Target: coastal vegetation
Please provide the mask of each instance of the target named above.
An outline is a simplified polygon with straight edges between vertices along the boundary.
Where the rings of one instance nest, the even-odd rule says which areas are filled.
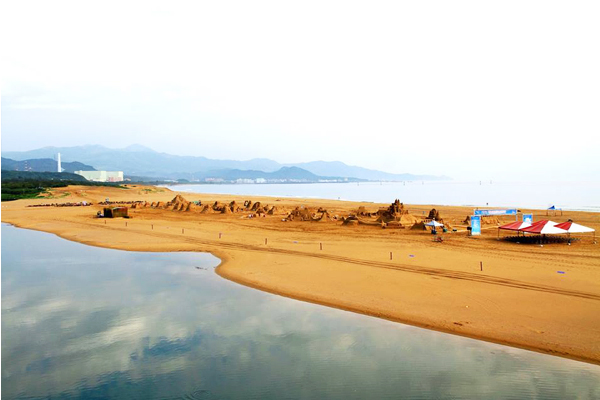
[[[27,199],[38,198],[49,189],[53,188],[64,187],[71,185],[96,186],[109,186],[118,187],[121,185],[114,183],[90,182],[81,176],[71,173],[17,171],[10,171],[2,170],[1,185],[1,202],[22,199]]]

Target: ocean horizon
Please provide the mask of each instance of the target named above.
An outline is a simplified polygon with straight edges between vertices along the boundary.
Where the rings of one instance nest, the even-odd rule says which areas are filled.
[[[544,210],[553,206],[557,209],[577,211],[600,212],[600,182],[522,182],[492,181],[412,181],[404,182],[318,183],[249,184],[245,183],[235,184],[176,184],[163,186],[176,191],[204,194],[222,194],[298,198],[318,198],[345,201],[388,203],[397,198],[405,204],[455,206],[523,208]]]

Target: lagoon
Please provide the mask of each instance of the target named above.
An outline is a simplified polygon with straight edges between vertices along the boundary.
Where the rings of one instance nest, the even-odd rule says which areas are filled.
[[[185,252],[169,253],[130,252],[92,247],[59,238],[54,235],[2,225],[2,398],[117,399],[243,399],[488,398],[534,398],[555,399],[600,397],[600,366],[593,365],[432,331],[293,300],[248,288],[220,278],[214,271],[220,260],[210,254]]]

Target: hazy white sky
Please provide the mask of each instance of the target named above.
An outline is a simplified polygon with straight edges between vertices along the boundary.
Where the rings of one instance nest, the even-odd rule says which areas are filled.
[[[393,172],[444,174],[459,179],[510,179],[536,177],[588,179],[600,177],[600,2],[596,1],[479,1],[306,2],[115,2],[4,1],[0,18],[2,90],[2,150],[25,150],[52,145],[104,144],[114,148],[138,143],[173,154],[239,159],[266,157],[282,162],[333,160]]]

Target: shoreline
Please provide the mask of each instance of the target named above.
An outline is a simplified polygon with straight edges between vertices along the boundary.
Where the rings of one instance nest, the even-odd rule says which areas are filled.
[[[224,186],[228,187],[235,186],[255,187],[259,186],[286,185],[323,185],[327,184],[346,185],[353,185],[357,182],[297,182],[292,183],[188,183],[181,183],[157,186],[177,192],[186,193],[190,195],[215,195],[241,197],[276,197],[294,200],[308,199],[347,202],[354,203],[365,203],[380,204],[380,201],[374,200],[357,200],[342,198],[325,197],[300,195],[296,196],[292,195],[277,195],[273,194],[257,195],[250,195],[234,193],[197,192],[185,190],[181,191],[176,188],[179,186],[196,186],[213,187]],[[411,202],[410,205],[421,206],[444,207],[487,208],[497,209],[508,208],[525,209],[535,211],[545,212],[547,210],[546,206],[487,205],[483,203],[479,205],[475,204],[456,204],[421,202]],[[572,206],[562,207],[563,211],[586,212],[600,214],[600,206]],[[430,184],[475,184],[476,181],[463,182],[443,181],[429,181]],[[359,182],[367,186],[381,186],[377,184],[380,183],[391,185],[397,184],[400,186],[401,182]],[[499,182],[493,185],[500,186],[504,184],[527,184],[532,182]],[[569,183],[590,183],[600,185],[600,183],[593,181],[588,182],[566,182]],[[413,182],[411,185],[421,186]],[[557,208],[557,212],[562,209]],[[483,186],[491,186],[487,184]]]
[[[600,366],[600,360],[594,358],[575,356],[571,354],[558,352],[541,347],[530,346],[507,341],[492,339],[488,337],[462,333],[458,331],[443,329],[434,325],[423,324],[413,321],[400,319],[391,315],[366,311],[359,308],[345,307],[333,302],[328,302],[314,299],[309,296],[302,296],[287,294],[272,290],[268,287],[251,283],[230,275],[219,268],[226,263],[222,262],[215,268],[215,272],[222,278],[249,288],[300,301],[354,313],[370,317],[379,318],[393,322],[442,333],[505,346],[514,348],[568,359]]]
[[[220,260],[219,264],[214,268],[214,272],[221,278],[248,288],[291,299],[358,314],[370,317],[383,319],[393,322],[442,333],[505,346],[539,353],[596,365],[600,365],[600,361],[592,358],[580,357],[574,356],[568,353],[562,353],[549,350],[541,347],[537,347],[518,344],[508,341],[496,340],[483,336],[465,334],[455,330],[442,329],[435,325],[423,324],[408,320],[401,319],[384,313],[369,312],[359,308],[347,307],[342,306],[336,303],[315,299],[310,296],[305,296],[289,294],[273,290],[267,286],[257,284],[241,279],[234,274],[230,274],[223,269],[229,261],[226,253],[221,253],[217,251],[196,251],[193,250],[185,252],[196,253],[205,253],[210,254]],[[72,241],[83,245],[104,248],[112,250],[138,252],[155,252],[168,253],[178,251],[146,250],[133,250],[109,246],[105,246],[74,240],[56,233],[32,228],[23,227],[7,222],[2,222],[16,228],[23,229],[32,230],[54,235],[64,240]]]
[[[37,202],[30,200],[3,208],[2,220],[20,228],[53,233],[62,238],[94,246],[130,251],[184,251],[209,252],[222,261],[214,270],[221,277],[242,285],[285,297],[437,331],[594,364],[600,365],[599,343],[593,341],[598,332],[600,293],[594,281],[586,287],[548,285],[544,278],[537,282],[509,277],[460,271],[439,264],[438,252],[423,234],[415,240],[409,234],[362,229],[355,235],[325,223],[319,226],[318,236],[328,236],[326,253],[309,253],[315,244],[310,221],[306,232],[300,223],[293,223],[280,232],[274,220],[265,226],[253,225],[259,221],[236,220],[215,215],[197,220],[182,219],[173,211],[141,213],[128,222],[137,228],[124,228],[122,221],[114,220],[103,227],[97,220],[86,217],[92,210],[73,209],[27,210],[21,205]],[[419,248],[419,257],[433,258],[417,265],[372,259],[373,250],[365,253],[356,248],[367,244],[381,247],[391,239],[406,240],[410,249]],[[501,311],[491,319],[488,314],[493,310],[480,301],[500,301],[507,295],[516,297],[508,306],[522,316]],[[520,322],[536,317],[538,305],[551,300],[550,315],[556,314],[556,321],[540,320],[528,328]],[[599,259],[597,249],[583,245],[587,252],[578,257],[588,271],[596,272]],[[569,325],[574,332],[556,332],[556,338],[549,341],[530,340],[540,335],[528,334],[529,329],[547,334],[545,329]],[[575,319],[579,327],[562,320],[564,316],[559,310],[564,303],[569,314],[576,308],[583,309],[590,320],[582,325],[584,317]],[[481,251],[482,241],[468,240],[459,249],[459,262],[465,261],[468,253]],[[185,225],[186,235],[182,236],[167,227],[148,232],[148,223]],[[508,244],[506,249],[494,249],[502,260],[515,258],[513,253],[524,251]],[[251,235],[268,235],[273,238],[274,245],[266,246],[251,241]],[[446,306],[462,293],[472,309]],[[495,330],[496,323],[511,324],[523,334],[511,337],[511,329]],[[219,241],[213,236],[220,230],[226,231],[226,239]],[[212,198],[240,198],[232,195],[201,195]],[[43,217],[38,220],[25,218],[31,211]],[[524,282],[535,289],[525,290],[514,286]],[[397,293],[397,288],[404,283],[407,293]],[[162,197],[170,198],[176,193],[166,190]],[[521,309],[523,305],[532,312],[514,309],[513,302]],[[298,235],[298,244],[285,244]],[[526,261],[515,265],[517,270],[528,265]],[[354,241],[349,249],[343,246],[346,240]],[[194,222],[205,229],[196,232]],[[364,281],[365,276],[377,282]],[[528,272],[533,277],[538,277],[538,273]],[[311,204],[315,199],[304,199]],[[556,248],[549,252],[559,254]],[[313,279],[320,274],[322,280]],[[578,298],[583,294],[591,298]],[[126,197],[132,193],[121,193]],[[553,293],[546,293],[548,287]],[[322,200],[329,203],[338,201]]]

